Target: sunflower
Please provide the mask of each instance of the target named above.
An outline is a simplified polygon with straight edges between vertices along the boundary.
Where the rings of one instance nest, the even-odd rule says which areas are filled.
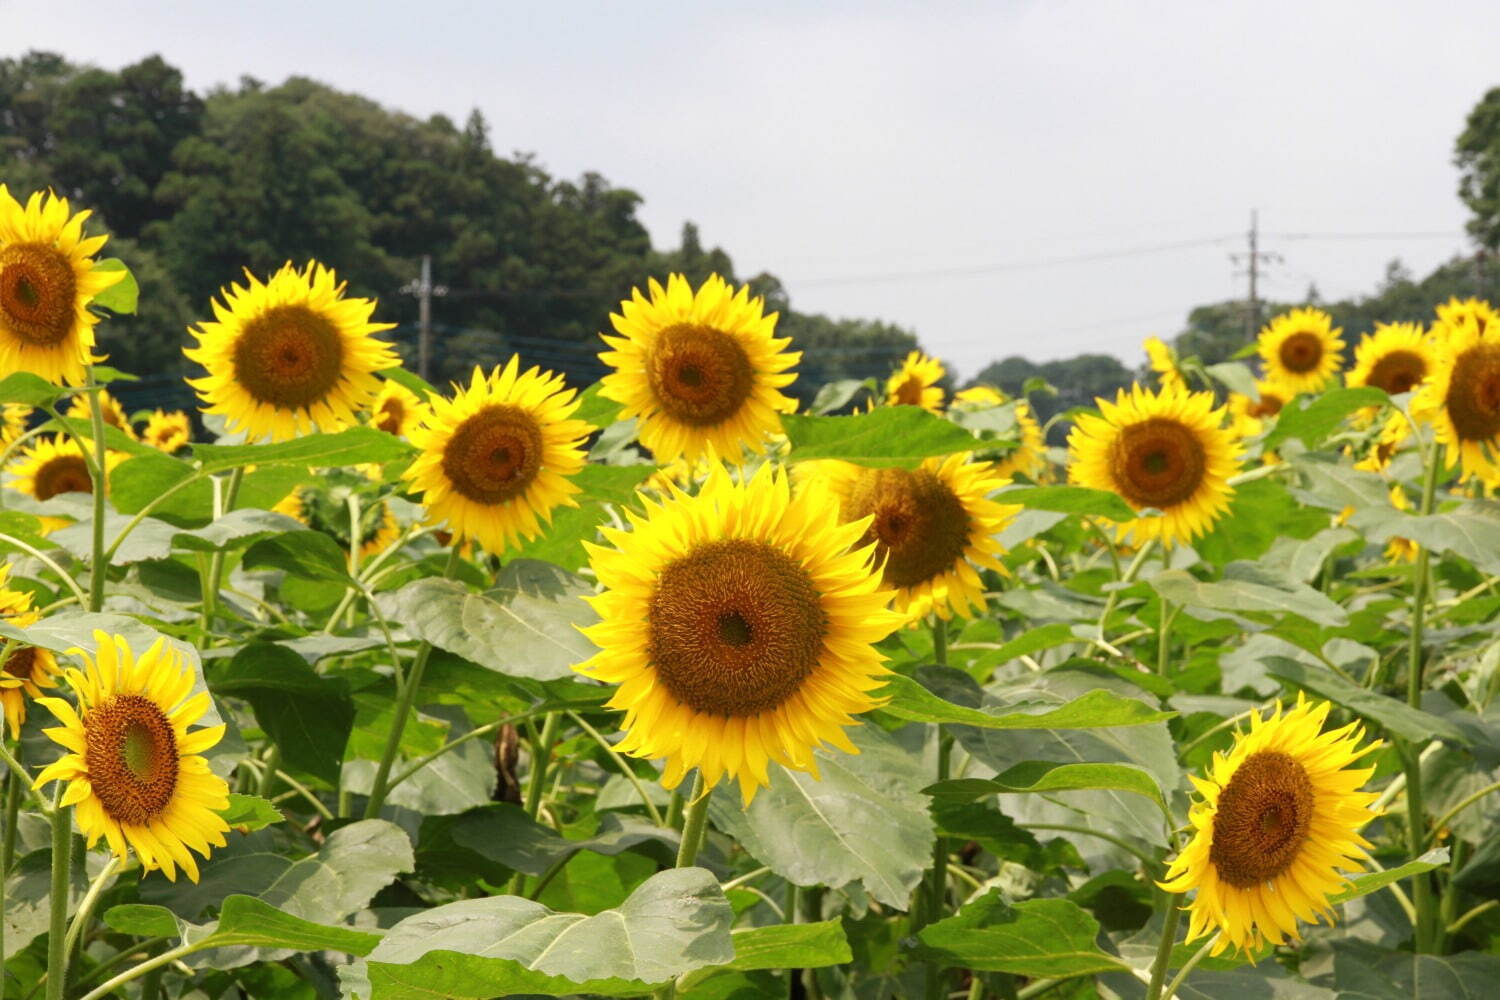
[[[573,390],[564,388],[563,377],[534,367],[521,374],[519,356],[513,356],[503,370],[497,367],[487,378],[477,367],[467,390],[455,384],[454,399],[434,397],[421,425],[411,430],[411,440],[422,452],[402,475],[422,494],[431,522],[446,521],[450,530],[462,540],[476,540],[495,555],[538,534],[540,521],[550,521],[551,512],[560,505],[577,506],[573,497],[581,489],[569,480],[585,465],[584,440],[593,427],[570,417],[580,405]]]
[[[1259,335],[1259,351],[1265,365],[1267,377],[1282,384],[1292,393],[1319,392],[1340,368],[1344,343],[1339,335],[1342,331],[1333,327],[1331,315],[1314,308],[1298,308],[1276,317]]]
[[[1488,480],[1500,476],[1500,464],[1493,453],[1500,444],[1500,325],[1481,331],[1476,321],[1470,318],[1448,328],[1448,335],[1438,340],[1435,367],[1412,401],[1411,411],[1416,418],[1432,423],[1436,442],[1446,446],[1448,464],[1460,466],[1462,480],[1475,475]]]
[[[1237,437],[1244,438],[1253,437],[1261,433],[1268,418],[1278,415],[1282,408],[1295,394],[1279,383],[1259,379],[1256,383],[1257,399],[1233,392],[1228,400],[1229,423],[1230,429]]]
[[[97,270],[93,258],[107,241],[107,236],[83,237],[83,224],[91,212],[71,214],[68,201],[53,194],[33,193],[23,208],[0,183],[0,376],[26,370],[57,384],[80,385],[86,381],[85,366],[97,360],[93,355],[95,316],[88,308],[95,296],[124,279],[124,270]]]
[[[625,712],[620,750],[640,757],[665,758],[664,786],[677,787],[686,771],[698,767],[708,788],[725,776],[737,781],[746,804],[767,781],[770,762],[817,775],[813,749],[825,743],[856,753],[843,729],[882,700],[873,694],[888,671],[874,645],[902,624],[872,564],[873,546],[858,547],[868,522],[840,523],[832,498],[815,486],[791,495],[785,474],[765,464],[746,482],[735,484],[725,470],[717,468],[696,497],[677,490],[662,504],[641,496],[645,515],[628,514],[634,530],[601,529],[614,548],[585,543],[604,592],[591,600],[602,621],[583,630],[601,651],[574,669],[618,687],[608,704]]]
[[[965,409],[982,409],[1003,405],[1007,400],[1005,394],[994,387],[984,384],[976,385],[957,391],[952,399],[956,408]]]
[[[222,291],[223,303],[212,302],[216,319],[189,331],[200,342],[183,353],[208,369],[207,377],[188,380],[206,404],[205,412],[224,414],[230,431],[244,430],[251,440],[285,441],[314,428],[334,432],[356,423],[355,413],[366,408],[380,387],[374,373],[400,363],[390,345],[372,336],[394,326],[369,322],[376,304],[372,299],[344,297],[345,284],[337,282],[334,271],[312,261],[300,272],[288,263],[264,284],[247,271],[247,286],[231,285]]]
[[[1187,389],[1187,384],[1178,367],[1176,352],[1158,337],[1152,336],[1144,341],[1143,346],[1147,354],[1150,368],[1159,376],[1158,382],[1162,388],[1170,388]]]
[[[148,444],[168,454],[174,453],[191,440],[192,430],[191,419],[187,413],[180,410],[169,412],[157,409],[149,417],[141,438]]]
[[[1277,945],[1298,937],[1297,923],[1334,918],[1327,898],[1348,886],[1340,870],[1362,870],[1364,849],[1370,846],[1357,832],[1378,814],[1370,809],[1378,795],[1358,792],[1374,768],[1352,769],[1351,764],[1380,745],[1374,742],[1358,748],[1362,729],[1355,723],[1326,733],[1321,731],[1331,705],[1310,703],[1300,693],[1296,707],[1284,713],[1279,703],[1267,719],[1252,711],[1249,732],[1238,732],[1229,753],[1216,753],[1205,779],[1191,778],[1203,798],[1190,808],[1193,837],[1170,866],[1161,888],[1177,893],[1198,890],[1191,904],[1188,943],[1217,929],[1221,936],[1211,952],[1216,955],[1231,945],[1242,951],[1256,951],[1266,939]]]
[[[100,404],[104,423],[119,430],[132,440],[137,440],[138,436],[119,402],[104,389],[99,389]],[[65,415],[68,419],[77,422],[79,431],[86,433],[91,426],[92,410],[86,394],[74,395]]]
[[[895,591],[894,607],[912,622],[932,611],[945,620],[954,615],[972,617],[984,609],[984,588],[976,566],[1007,573],[998,557],[1004,550],[995,537],[1019,508],[988,500],[989,494],[1008,483],[990,463],[971,461],[968,455],[953,455],[942,458],[928,458],[917,469],[871,468],[835,461],[808,463],[807,479],[820,481],[839,501],[841,521],[869,524],[859,544],[875,544],[885,585]]]
[[[229,805],[227,783],[211,772],[203,752],[217,744],[225,732],[224,724],[188,731],[212,705],[207,690],[190,696],[195,680],[181,653],[160,638],[137,658],[124,638],[95,630],[96,656],[75,648],[68,652],[81,658],[85,669],[69,668],[64,676],[78,698],[78,710],[60,697],[37,699],[63,723],[44,732],[69,751],[37,776],[36,787],[57,779],[69,783],[61,805],[76,805],[76,821],[91,848],[102,836],[116,856],[123,860],[132,848],[146,870],[160,869],[174,882],[178,866],[196,883],[200,872],[189,848],[208,858],[210,846],[223,847],[228,826],[218,813]]]
[[[1364,457],[1355,462],[1353,467],[1360,470],[1380,472],[1386,468],[1405,442],[1411,438],[1411,425],[1401,412],[1392,412],[1382,425],[1379,432],[1370,443]]]
[[[1448,302],[1436,307],[1436,312],[1440,326],[1447,328],[1464,325],[1467,320],[1472,320],[1482,333],[1495,329],[1500,327],[1500,315],[1488,301],[1473,297],[1461,300],[1451,296]]]
[[[1224,410],[1215,408],[1212,393],[1164,389],[1156,394],[1135,384],[1129,393],[1121,389],[1114,403],[1099,398],[1100,416],[1080,415],[1069,437],[1069,477],[1078,485],[1115,492],[1137,511],[1155,507],[1161,516],[1139,518],[1117,525],[1118,536],[1137,544],[1158,538],[1166,545],[1191,541],[1227,510],[1234,490],[1227,481],[1236,472],[1242,449],[1232,433],[1222,427]]]
[[[1419,385],[1435,367],[1435,352],[1429,339],[1418,323],[1377,323],[1373,333],[1364,337],[1356,349],[1354,367],[1347,379],[1348,386],[1376,386],[1392,396],[1411,391]]]
[[[941,362],[918,351],[912,351],[886,382],[886,405],[914,405],[933,413],[941,412],[945,392],[937,383],[945,376],[945,370]]]
[[[18,739],[26,717],[26,697],[42,698],[42,688],[55,688],[56,661],[50,651],[27,645],[13,646],[0,669],[0,706],[12,739]],[[0,567],[0,619],[13,626],[23,628],[35,623],[40,617],[33,607],[30,593],[10,589],[7,584],[11,566],[7,563]]]
[[[0,407],[0,445],[7,445],[21,437],[27,430],[34,411],[33,407],[23,404],[7,403]]]
[[[1388,561],[1414,563],[1420,551],[1418,543],[1404,537],[1394,536],[1389,539],[1384,554]],[[1397,510],[1409,511],[1413,508],[1401,484],[1392,484],[1389,494],[1390,501]]]
[[[778,314],[763,315],[763,299],[750,297],[748,285],[735,292],[719,275],[711,275],[695,294],[684,276],[672,273],[665,289],[653,278],[648,284],[649,300],[637,288],[610,319],[618,336],[600,335],[609,348],[598,357],[615,370],[602,379],[600,395],[623,404],[623,417],[639,419],[640,439],[660,463],[684,457],[692,461],[711,451],[722,459],[738,461],[744,447],[758,448],[766,434],[780,431],[780,412],[794,410],[796,403],[779,391],[797,378],[789,369],[800,361],[801,353],[785,351],[792,341],[774,336]]]
[[[294,518],[311,528],[332,536],[346,551],[350,544],[350,519],[347,501],[341,502],[311,487],[302,486],[294,490],[271,508],[275,512]],[[361,558],[383,551],[401,536],[401,525],[389,503],[382,498],[360,509],[361,529],[359,551]]]
[[[93,484],[83,448],[77,440],[60,436],[38,438],[24,448],[9,470],[13,477],[11,487],[44,502],[60,494],[73,492],[93,493]],[[106,451],[106,475],[127,456],[119,452]]]
[[[1046,446],[1042,430],[1027,399],[1019,398],[1012,402],[1006,394],[989,385],[978,384],[956,392],[953,398],[952,409],[960,412],[984,410],[1012,404],[1019,441],[1009,448],[987,447],[978,452],[978,456],[993,463],[995,475],[1006,479],[1022,476],[1039,481],[1047,472]]]
[[[392,379],[385,379],[371,407],[370,423],[377,428],[399,437],[408,437],[412,429],[421,421],[423,402],[417,395],[400,383]]]

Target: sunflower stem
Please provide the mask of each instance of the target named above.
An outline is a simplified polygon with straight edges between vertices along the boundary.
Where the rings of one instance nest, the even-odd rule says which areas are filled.
[[[1420,709],[1423,675],[1423,636],[1427,599],[1430,553],[1426,546],[1419,546],[1413,582],[1407,686],[1407,701],[1410,706]],[[1408,844],[1413,858],[1420,855],[1427,842],[1427,836],[1421,762],[1410,746],[1404,746],[1401,750],[1406,782]],[[1416,952],[1427,953],[1436,947],[1436,916],[1430,875],[1418,872],[1412,880],[1412,901],[1417,916],[1414,941]],[[1422,516],[1430,515],[1434,509],[1438,477],[1444,464],[1443,450],[1434,444],[1426,453],[1422,494],[1418,513]]]
[[[1150,981],[1147,993],[1147,1000],[1162,1000],[1165,977],[1169,967],[1181,913],[1176,893],[1166,892],[1167,902],[1167,910],[1164,916],[1162,932],[1157,953],[1152,965]]]
[[[1110,590],[1103,610],[1098,621],[1097,630],[1100,639],[1105,638],[1108,620],[1118,602],[1119,594],[1135,580],[1155,544],[1155,539],[1149,539],[1141,543],[1136,554],[1115,587]]]
[[[120,859],[113,855],[92,882],[80,903],[68,928],[65,940],[65,951],[71,956],[75,946],[86,928],[95,907],[107,881],[120,868]]]
[[[1215,933],[1187,960],[1168,985],[1163,994],[1162,1000],[1172,1000],[1178,988],[1182,986],[1187,976],[1208,953],[1212,947],[1219,939],[1219,935]]]
[[[4,810],[3,844],[0,844],[0,890],[3,890],[3,880],[8,874],[14,859],[17,836],[17,826],[22,787],[26,782],[24,772],[18,774],[7,771]]]
[[[62,806],[61,802],[67,782],[58,781],[55,786],[53,800],[52,825],[51,880],[49,903],[50,911],[46,995],[47,1000],[64,1000],[68,955],[67,939],[72,829],[72,812]]]
[[[88,609],[96,613],[102,610],[107,578],[107,566],[104,560],[107,477],[103,411],[100,396],[103,387],[96,383],[91,368],[88,375],[90,413],[94,451],[94,463],[91,470],[93,477],[93,509],[90,587]]]
[[[1163,598],[1160,603],[1160,622],[1157,637],[1157,672],[1159,676],[1166,677],[1169,672],[1168,664],[1169,660],[1171,627],[1177,613],[1176,608]]]
[[[687,804],[681,842],[675,864],[677,868],[692,867],[695,863],[706,834],[706,821],[710,795],[700,770],[695,780],[691,797]]]
[[[934,613],[930,622],[933,647],[933,653],[934,663],[940,666],[946,666],[948,661],[948,648],[946,622]]]
[[[217,549],[210,558],[208,588],[204,595],[203,609],[205,630],[213,628],[218,607],[226,553]],[[244,467],[237,467],[231,471],[222,495],[222,502],[216,504],[215,519],[222,517],[234,509],[244,474]]]

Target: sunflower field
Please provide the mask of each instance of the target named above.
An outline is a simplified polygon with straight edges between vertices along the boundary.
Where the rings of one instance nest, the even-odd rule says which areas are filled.
[[[599,325],[604,379],[584,388],[515,356],[440,388],[401,368],[376,301],[354,297],[323,262],[231,277],[182,340],[202,414],[123,411],[95,328],[136,309],[137,283],[64,198],[0,188],[0,466],[3,956],[0,999],[670,997],[1393,1000],[1496,996],[1500,959],[1500,503],[1500,317],[1480,300],[1452,301],[1426,324],[1385,324],[1353,345],[1315,308],[1278,315],[1234,361],[1208,366],[1148,339],[1151,378],[1066,420],[1052,444],[1029,402],[978,384],[949,396],[939,362],[915,353],[884,383],[830,383],[803,412],[788,394],[802,355],[745,287],[651,275]]]

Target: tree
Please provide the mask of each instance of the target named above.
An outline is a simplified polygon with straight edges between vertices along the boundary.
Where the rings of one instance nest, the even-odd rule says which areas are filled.
[[[1459,196],[1473,214],[1467,229],[1481,246],[1492,252],[1500,250],[1500,86],[1488,91],[1468,115],[1465,128],[1456,141],[1455,164],[1460,170]]]

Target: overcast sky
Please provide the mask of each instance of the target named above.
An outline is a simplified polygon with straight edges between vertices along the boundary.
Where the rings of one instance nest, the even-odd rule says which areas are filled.
[[[199,90],[249,74],[270,82],[303,74],[420,116],[441,112],[460,122],[475,105],[489,118],[496,152],[530,151],[557,176],[593,170],[645,197],[641,214],[658,246],[675,245],[684,219],[731,253],[741,276],[767,269],[783,278],[798,309],[898,321],[967,377],[990,360],[1017,353],[1041,360],[1097,350],[1137,361],[1142,337],[1179,331],[1191,306],[1245,294],[1228,253],[1242,251],[1251,208],[1259,209],[1265,248],[1283,255],[1262,286],[1269,298],[1299,299],[1313,280],[1326,298],[1371,291],[1395,255],[1419,273],[1467,247],[1451,149],[1470,107],[1500,79],[1500,3],[1271,2],[1122,4],[1098,2],[729,4],[291,0],[228,4],[159,0],[0,2],[8,55],[39,47],[112,68],[159,52]],[[1289,239],[1304,233],[1450,233],[1399,239]]]

